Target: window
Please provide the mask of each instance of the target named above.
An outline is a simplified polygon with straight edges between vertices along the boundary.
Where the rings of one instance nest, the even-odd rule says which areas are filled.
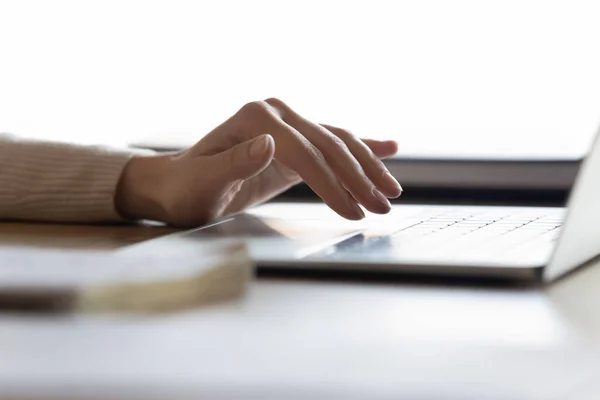
[[[316,120],[346,127],[367,136],[398,138],[403,154],[434,154],[492,156],[500,152],[525,156],[582,154],[600,121],[600,25],[596,17],[600,9],[595,1],[431,1],[327,1],[123,1],[59,1],[16,1],[0,3],[0,131],[59,139],[120,144],[144,139],[185,143],[193,142],[248,101],[272,96],[281,97],[300,112]]]

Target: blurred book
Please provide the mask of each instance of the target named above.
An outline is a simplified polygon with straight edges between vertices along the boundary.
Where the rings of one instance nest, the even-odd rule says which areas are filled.
[[[148,313],[173,311],[207,304],[222,300],[237,298],[243,294],[252,270],[252,262],[243,243],[227,243],[206,245],[200,244],[178,252],[127,251],[115,252],[85,251],[65,251],[12,247],[0,248],[0,310],[29,311],[128,312]]]

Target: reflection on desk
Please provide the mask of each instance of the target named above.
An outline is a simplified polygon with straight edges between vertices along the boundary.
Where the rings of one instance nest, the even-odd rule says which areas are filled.
[[[571,399],[573,393],[583,394],[579,398],[599,394],[593,384],[600,373],[597,350],[600,343],[600,268],[595,264],[546,289],[500,288],[408,282],[328,282],[294,279],[255,280],[245,300],[159,317],[78,316],[74,315],[27,317],[6,314],[0,316],[0,398],[227,398],[248,398],[457,399]],[[31,245],[67,248],[120,248],[143,237],[154,237],[168,232],[167,228],[66,226],[0,225],[0,245]]]

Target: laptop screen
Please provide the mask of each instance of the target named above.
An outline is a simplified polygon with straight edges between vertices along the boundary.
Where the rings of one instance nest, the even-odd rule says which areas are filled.
[[[567,213],[560,236],[549,264],[544,271],[544,281],[551,281],[569,272],[584,263],[594,258],[600,254],[600,214],[599,209],[600,199],[600,148],[599,131],[577,177],[569,199]]]

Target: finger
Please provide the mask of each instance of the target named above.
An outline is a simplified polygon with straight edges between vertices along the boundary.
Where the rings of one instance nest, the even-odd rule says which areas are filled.
[[[276,151],[276,157],[278,161],[295,171],[318,196],[330,207],[339,214],[347,219],[356,220],[364,218],[364,214],[353,197],[342,185],[325,161],[323,154],[295,129],[281,121],[274,124],[272,128],[278,144]]]
[[[205,164],[206,173],[211,174],[213,178],[225,183],[230,183],[247,180],[255,176],[264,170],[271,162],[274,156],[275,150],[275,146],[273,138],[269,134],[264,134],[254,139],[240,143],[227,150],[212,156],[206,157],[209,164]]]
[[[367,139],[363,138],[362,141],[373,153],[377,157],[381,159],[390,157],[395,155],[398,151],[398,145],[396,141],[390,140],[383,141],[372,139]]]
[[[361,165],[342,140],[323,127],[304,118],[283,103],[276,101],[274,105],[280,112],[284,121],[296,129],[322,153],[327,164],[341,183],[353,197],[368,210],[375,213],[386,213],[390,211],[391,205],[385,195],[381,193],[371,180],[367,176]]]
[[[248,103],[237,114],[239,119],[247,126],[251,125],[252,129],[240,127],[240,131],[252,136],[256,132],[269,132],[275,140],[276,145],[275,154],[276,160],[297,173],[326,204],[343,217],[354,220],[364,218],[364,213],[353,198],[340,183],[325,161],[323,155],[303,136],[295,129],[282,120],[280,111],[265,101]]]
[[[329,125],[322,125],[344,142],[357,160],[359,161],[366,174],[377,187],[389,198],[395,198],[401,195],[403,189],[396,179],[392,176],[383,163],[367,144],[368,143],[372,145],[387,156],[395,154],[397,150],[397,145],[371,140],[366,143],[361,140],[350,132],[346,130]]]

